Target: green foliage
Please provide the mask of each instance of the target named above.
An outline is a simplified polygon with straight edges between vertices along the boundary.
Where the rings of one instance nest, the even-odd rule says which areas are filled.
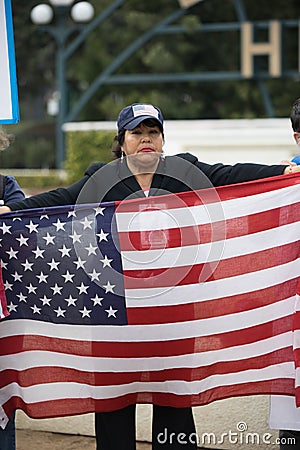
[[[65,168],[67,172],[67,177],[68,183],[74,182],[81,178],[89,165],[97,161],[108,162],[113,159],[113,154],[111,153],[112,145],[115,134],[113,131],[104,131],[80,131],[68,132],[66,137],[67,149],[67,155],[65,164]]]
[[[33,189],[38,191],[41,190],[48,190],[51,188],[66,186],[67,184],[66,178],[59,173],[61,172],[53,170],[54,171],[41,172],[38,174],[26,174],[26,171],[22,174],[13,174],[18,182],[22,189]]]
[[[1,174],[6,175],[13,175],[18,182],[22,189],[26,191],[26,193],[35,194],[44,191],[52,189],[58,187],[66,186],[67,182],[66,175],[64,171],[54,170],[31,170],[5,169],[1,169]]]
[[[0,153],[0,168],[8,168],[13,167],[17,169],[27,168],[38,169],[47,169],[55,167],[55,127],[53,123],[45,122],[26,122],[22,121],[16,125],[11,125],[4,127],[5,131],[9,134],[13,136],[13,141],[8,149]]]

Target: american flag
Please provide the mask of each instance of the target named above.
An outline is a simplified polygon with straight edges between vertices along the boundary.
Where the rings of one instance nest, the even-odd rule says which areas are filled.
[[[234,396],[261,394],[284,394],[296,397],[297,385],[295,367],[299,350],[299,315],[296,296],[299,276],[300,200],[300,176],[289,175],[218,188],[96,205],[83,205],[19,211],[2,216],[0,223],[0,256],[9,316],[0,323],[0,421],[4,426],[13,409],[20,408],[33,418],[56,417],[98,411],[111,411],[133,403],[149,403],[179,407],[204,405],[213,401]]]

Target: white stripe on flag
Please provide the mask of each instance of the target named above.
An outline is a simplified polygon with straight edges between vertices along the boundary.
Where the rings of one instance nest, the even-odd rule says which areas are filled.
[[[186,207],[182,202],[182,208],[151,210],[142,210],[138,212],[116,212],[116,218],[119,232],[157,230],[181,227],[192,226],[196,224],[204,224],[241,217],[265,211],[299,202],[299,185],[293,185],[276,191],[276,196],[273,191],[267,192],[246,197],[246,202],[244,197],[229,200],[225,200],[219,203],[204,205],[199,205],[191,207]],[[159,203],[163,203],[161,197]],[[143,207],[146,208],[147,202]],[[184,208],[184,214],[181,213]]]

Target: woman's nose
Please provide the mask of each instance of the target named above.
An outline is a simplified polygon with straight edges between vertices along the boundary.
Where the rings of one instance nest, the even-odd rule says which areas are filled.
[[[142,142],[149,142],[150,140],[150,136],[148,135],[143,135],[142,138]]]

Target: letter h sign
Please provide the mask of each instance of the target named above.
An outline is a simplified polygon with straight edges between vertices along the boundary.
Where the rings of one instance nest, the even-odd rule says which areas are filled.
[[[253,42],[254,34],[254,27],[252,23],[248,22],[243,22],[241,30],[241,68],[242,76],[246,78],[251,78],[254,74],[254,56],[259,55],[268,55],[269,59],[269,74],[274,77],[280,77],[282,69],[281,66],[281,29],[280,22],[276,21],[270,21],[269,26],[269,42]]]

